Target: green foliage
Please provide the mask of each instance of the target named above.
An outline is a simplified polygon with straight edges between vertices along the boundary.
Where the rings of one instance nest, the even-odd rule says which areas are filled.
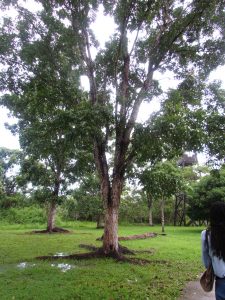
[[[122,196],[120,208],[119,213],[119,222],[126,223],[147,223],[148,215],[148,211],[145,199],[144,200],[144,196],[139,193],[134,193],[134,191],[131,195],[129,194],[123,193]]]
[[[18,150],[12,150],[5,148],[0,148],[0,210],[1,208],[5,208],[14,207],[20,205],[23,203],[23,198],[21,194],[19,193],[18,188],[18,181],[17,183],[18,175],[18,171],[20,163],[22,157],[22,153]]]
[[[219,160],[223,159],[224,140],[223,138],[225,115],[224,109],[225,105],[224,91],[217,81],[207,86],[202,83],[198,83],[194,77],[189,75],[178,87],[175,91],[171,89],[168,93],[168,97],[162,101],[160,111],[152,115],[144,126],[138,125],[135,131],[135,142],[134,146],[136,153],[138,163],[144,162],[148,159],[154,163],[163,159],[163,158],[170,159],[180,155],[185,151],[199,151],[206,150],[211,156],[213,155]]]
[[[17,126],[8,126],[11,130],[19,133],[21,146],[26,157],[22,160],[20,176],[17,181],[23,189],[30,183],[35,191],[31,192],[34,198],[41,203],[55,201],[58,205],[64,200],[69,184],[73,183],[88,170],[93,169],[93,160],[90,154],[92,150],[89,139],[87,144],[80,130],[84,128],[81,120],[87,97],[80,87],[79,70],[77,66],[77,57],[75,49],[75,36],[70,28],[54,17],[51,10],[43,10],[38,13],[32,13],[21,6],[16,6],[19,15],[15,23],[5,20],[2,27],[2,37],[10,40],[11,52],[7,54],[3,51],[2,55],[6,58],[5,62],[7,71],[2,74],[0,80],[9,93],[1,97],[1,103],[10,109],[11,113],[18,118]],[[94,114],[87,116],[92,120]]]
[[[30,200],[23,200],[25,199],[24,195],[20,194],[21,193],[16,193],[10,196],[8,196],[3,193],[1,194],[0,195],[0,209],[7,209],[11,207],[21,207],[21,208],[27,205],[27,202]]]
[[[210,174],[205,176],[201,178],[201,180],[194,185],[193,190],[190,194],[188,214],[192,220],[203,221],[209,219],[209,211],[211,206],[213,202],[218,201],[225,201],[225,169],[223,165],[220,170],[212,170]]]
[[[210,156],[215,156],[219,160],[223,161],[225,155],[224,151],[225,147],[224,135],[225,129],[225,91],[220,88],[220,82],[215,82],[211,84],[206,92],[205,102],[206,108],[206,125],[205,123],[206,131],[205,140],[206,148]]]
[[[67,199],[62,207],[62,211],[63,215],[66,220],[83,220],[96,221],[103,212],[103,207],[102,200],[100,196],[100,192],[99,181],[95,173],[91,174],[87,174],[87,176],[83,178],[82,182],[80,184],[79,188],[76,188],[72,193],[72,195],[68,196]]]
[[[6,210],[0,210],[0,215],[2,222],[8,223],[11,224],[42,224],[46,221],[46,216],[44,212],[40,207],[32,206],[28,206],[26,207],[21,208],[12,207]]]
[[[159,198],[163,197],[168,198],[173,195],[181,189],[183,184],[181,170],[174,164],[168,161],[167,161],[156,164],[156,165],[146,169],[140,174],[139,178],[141,183],[144,187],[144,190],[154,198]]]

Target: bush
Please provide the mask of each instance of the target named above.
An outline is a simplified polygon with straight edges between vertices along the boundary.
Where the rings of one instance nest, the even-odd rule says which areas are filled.
[[[12,208],[1,210],[0,213],[1,220],[11,224],[23,224],[46,223],[46,216],[45,211],[41,208],[34,206],[28,206],[30,207],[18,208]]]

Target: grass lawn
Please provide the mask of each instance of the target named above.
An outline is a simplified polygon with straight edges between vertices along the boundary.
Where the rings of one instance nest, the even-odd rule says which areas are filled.
[[[31,230],[39,229],[27,226],[0,225],[0,299],[43,300],[73,299],[92,300],[123,300],[144,299],[157,300],[177,299],[186,281],[196,279],[202,270],[200,254],[200,233],[203,228],[166,227],[166,236],[159,236],[142,240],[122,241],[122,245],[135,250],[152,250],[152,253],[137,253],[136,257],[152,260],[151,264],[143,266],[117,262],[112,259],[70,260],[61,259],[56,261],[40,261],[34,258],[43,255],[53,255],[57,253],[64,253],[69,254],[88,251],[79,247],[79,243],[100,246],[101,244],[96,238],[102,236],[102,230],[97,230],[94,223],[73,222],[65,224],[64,228],[72,230],[71,234],[30,234]],[[131,225],[127,226],[120,226],[119,236],[144,233],[152,231],[160,233],[160,227],[151,227],[140,225]]]

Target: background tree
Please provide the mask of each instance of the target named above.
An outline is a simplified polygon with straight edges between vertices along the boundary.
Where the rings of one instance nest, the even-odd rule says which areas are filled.
[[[148,170],[147,168],[142,172],[141,172],[139,176],[138,175],[141,185],[143,186],[143,190],[145,193],[146,198],[147,202],[149,218],[148,217],[148,222],[150,226],[153,226],[153,218],[152,214],[153,204],[154,197],[156,197],[156,196],[153,190],[152,190],[154,182],[153,183],[152,173],[150,167]]]
[[[167,162],[158,163],[154,166],[146,170],[142,173],[140,177],[140,181],[144,187],[144,189],[151,198],[152,199],[159,199],[160,201],[161,216],[162,232],[164,232],[165,222],[164,210],[165,204],[165,200],[176,194],[182,188],[183,184],[183,179],[179,168],[171,163],[167,161]]]
[[[145,195],[141,190],[142,189],[137,189],[137,181],[135,187],[136,188],[129,186],[126,185],[123,192],[121,196],[121,203],[119,213],[119,218],[121,224],[123,222],[128,223],[143,223],[147,222],[148,218],[147,205],[147,201]]]
[[[80,220],[84,220],[95,221],[97,222],[97,228],[101,228],[105,226],[102,218],[103,212],[103,208],[101,199],[100,194],[100,189],[99,182],[98,178],[95,173],[86,173],[84,176],[79,178],[79,186],[71,192],[70,201],[64,205],[64,211],[70,218],[74,219],[74,216]]]
[[[23,164],[23,180],[32,182],[32,184],[42,190],[40,201],[45,196],[45,201],[49,204],[48,211],[47,232],[56,231],[55,222],[56,208],[69,183],[74,182],[81,173],[91,165],[92,155],[88,155],[88,146],[85,151],[82,147],[84,143],[83,136],[81,141],[75,122],[76,108],[78,103],[85,99],[79,87],[79,79],[77,73],[73,68],[76,58],[73,47],[73,36],[70,30],[51,15],[51,11],[45,12],[35,15],[18,6],[19,17],[14,29],[9,33],[4,33],[2,37],[11,39],[10,50],[6,60],[9,67],[1,79],[6,82],[4,86],[13,94],[7,94],[2,97],[1,103],[5,105],[18,120],[18,124],[10,127],[12,131],[16,130],[19,134],[21,147],[24,153],[30,157]],[[14,27],[10,20],[5,20],[4,28]],[[16,73],[17,68],[22,72]],[[78,143],[80,147],[78,152],[77,147]]]
[[[17,150],[13,150],[5,148],[0,148],[0,207],[3,208],[7,208],[11,207],[15,205],[19,202],[21,201],[21,194],[19,191],[19,187],[17,183],[17,177],[19,172],[22,155],[21,151]]]
[[[181,158],[177,161],[177,165],[181,168],[182,168],[182,173],[185,183],[184,189],[180,191],[176,194],[175,198],[174,213],[174,225],[175,227],[179,221],[179,223],[180,227],[182,225],[186,226],[186,217],[187,197],[186,190],[188,187],[188,183],[192,180],[197,180],[197,175],[195,171],[194,172],[194,167],[198,162],[197,158],[197,154],[195,152],[193,155],[189,155],[185,153],[184,153]]]
[[[154,80],[155,72],[173,71],[183,83],[183,89],[186,93],[176,109],[189,108],[189,118],[177,118],[182,115],[179,110],[170,113],[176,117],[171,119],[171,127],[176,128],[177,123],[180,130],[176,136],[178,140],[176,149],[181,148],[183,152],[189,140],[193,146],[197,139],[186,139],[186,133],[200,133],[195,129],[201,118],[191,117],[194,112],[191,94],[196,92],[196,85],[190,82],[188,75],[196,81],[199,91],[199,82],[207,78],[211,70],[224,62],[224,5],[222,0],[206,1],[138,1],[131,0],[123,1],[98,1],[94,0],[78,1],[39,1],[45,10],[51,12],[57,20],[68,20],[68,28],[72,29],[76,54],[82,74],[88,77],[90,89],[89,94],[90,107],[99,118],[96,124],[93,139],[95,163],[100,178],[101,192],[105,209],[105,226],[103,244],[103,253],[119,255],[118,234],[118,215],[121,195],[126,170],[140,149],[135,141],[135,126],[139,109],[142,102],[152,100],[153,96],[159,94],[158,83]],[[98,50],[95,59],[91,54],[93,48],[98,46],[93,32],[91,28],[99,5],[103,6],[105,14],[114,18],[116,28],[115,32],[103,49]],[[152,157],[157,154],[159,148],[158,137],[152,132],[148,146]],[[107,154],[109,147],[114,139],[113,158],[113,166],[109,165]],[[164,142],[163,152],[158,152],[163,156],[168,156],[170,147]],[[201,93],[198,93],[198,99],[202,97]],[[4,1],[4,5],[12,1]],[[168,128],[164,128],[164,136]],[[184,85],[189,87],[184,89]]]
[[[225,152],[224,154],[225,144],[225,133],[224,135],[225,129],[225,91],[220,88],[220,82],[213,82],[206,91],[206,95],[204,103],[206,107],[205,114],[206,112],[206,120],[205,125],[207,134],[205,136],[205,140],[206,150],[209,156],[220,161],[224,162]]]
[[[200,224],[204,222],[209,220],[209,214],[210,208],[213,202],[218,201],[225,201],[225,169],[224,164],[219,170],[217,169],[212,170],[209,175],[207,175],[201,178],[200,181],[195,184],[191,193],[189,193],[189,205],[188,214],[191,220],[198,222]]]

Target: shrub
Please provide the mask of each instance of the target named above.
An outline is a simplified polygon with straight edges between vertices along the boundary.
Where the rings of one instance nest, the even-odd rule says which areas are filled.
[[[0,212],[1,220],[11,224],[25,224],[44,223],[46,222],[46,218],[45,211],[41,208],[34,206],[30,206],[28,207],[20,208],[16,208],[12,207],[8,209],[1,210]]]

